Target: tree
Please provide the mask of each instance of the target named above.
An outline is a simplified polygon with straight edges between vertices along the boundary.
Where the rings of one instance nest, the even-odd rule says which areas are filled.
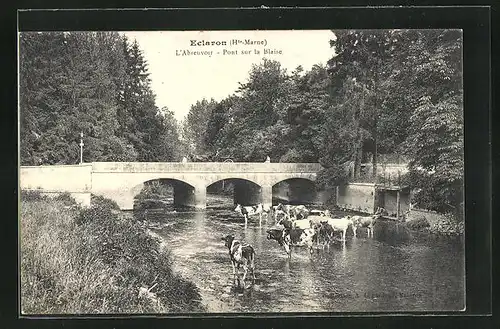
[[[404,35],[406,46],[404,50],[406,61],[400,76],[404,78],[413,91],[412,103],[415,109],[410,118],[410,132],[405,144],[404,152],[412,159],[409,164],[410,174],[410,180],[417,189],[416,200],[422,207],[443,212],[452,212],[462,219],[463,203],[464,164],[463,155],[463,104],[462,69],[462,33],[458,30],[431,30],[427,31],[415,31]]]
[[[58,86],[64,65],[58,54],[63,52],[65,42],[63,33],[22,33],[19,38],[20,96],[20,151],[21,165],[36,165],[48,162],[55,163],[57,155],[48,155],[45,149],[47,141],[45,137],[45,132],[55,125],[59,112],[63,105],[58,98]],[[58,144],[63,141],[53,139],[51,142]],[[68,154],[60,149],[60,155]]]
[[[183,137],[190,146],[190,154],[194,154],[199,155],[208,153],[208,145],[206,144],[205,137],[211,115],[217,105],[214,99],[209,100],[202,99],[191,106],[189,111],[183,124]]]
[[[78,163],[79,159],[78,151],[79,131],[83,131],[86,137],[85,161],[107,161],[130,156],[133,152],[124,141],[115,139],[115,133],[118,127],[116,119],[116,94],[118,81],[123,77],[123,59],[120,55],[118,34],[105,32],[89,33],[76,32],[72,33],[45,32],[41,33],[23,33],[20,38],[21,44],[20,60],[21,72],[20,78],[21,92],[21,164],[63,164]],[[113,146],[113,153],[106,148],[108,143]]]
[[[380,113],[387,95],[385,88],[385,83],[388,76],[388,65],[391,59],[394,40],[392,30],[334,30],[336,38],[331,41],[331,46],[335,47],[336,55],[328,63],[332,78],[344,82],[351,79],[357,87],[356,92],[352,97],[361,99],[359,106],[355,111],[354,119],[356,123],[355,128],[357,132],[353,154],[354,168],[354,177],[359,176],[361,163],[365,152],[369,150],[372,155],[373,169],[377,173],[377,160],[379,139]]]
[[[230,157],[236,161],[264,161],[268,155],[273,157],[276,162],[287,150],[278,144],[284,140],[277,141],[280,131],[276,131],[275,125],[283,124],[286,113],[286,105],[290,92],[290,80],[285,70],[281,66],[279,62],[265,59],[258,65],[253,65],[250,71],[248,80],[244,83],[240,83],[240,87],[232,98],[230,107],[227,112],[227,122],[224,126],[223,133],[217,143],[223,156]]]
[[[299,67],[291,74],[292,88],[287,104],[287,117],[285,122],[290,126],[285,137],[289,143],[288,150],[281,158],[280,161],[285,162],[316,162],[324,147],[321,137],[324,127],[327,112],[332,104],[332,100],[329,92],[331,80],[325,67],[318,65],[314,65],[311,70],[302,75],[300,74],[303,68]]]
[[[226,125],[229,121],[229,112],[232,106],[235,101],[234,97],[229,97],[217,103],[211,112],[209,117],[207,126],[205,131],[203,135],[203,143],[206,149],[209,153],[211,158],[216,161],[225,160],[220,157],[221,146],[219,141],[223,138],[224,129]]]
[[[79,162],[79,133],[83,131],[85,140],[84,161],[167,161],[176,157],[177,136],[168,132],[176,123],[168,116],[161,115],[155,103],[155,97],[151,89],[147,64],[137,43],[130,43],[116,32],[44,32],[40,33],[22,33],[20,37],[20,81],[21,161],[22,165],[57,164],[71,164]],[[158,145],[159,141],[164,141],[167,135],[173,139],[164,145]]]

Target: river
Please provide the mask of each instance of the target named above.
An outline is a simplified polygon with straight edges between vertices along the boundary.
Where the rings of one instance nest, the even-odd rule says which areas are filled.
[[[373,238],[368,238],[361,228],[357,239],[348,234],[345,246],[338,240],[328,249],[315,251],[311,256],[306,248],[294,247],[290,261],[276,241],[267,239],[266,229],[274,225],[272,220],[259,226],[258,219],[251,219],[246,230],[242,219],[228,206],[216,205],[202,212],[150,212],[147,219],[150,230],[160,236],[171,251],[175,270],[194,282],[199,288],[208,312],[238,313],[253,312],[321,312],[410,311],[458,311],[465,307],[465,268],[463,239],[439,237],[426,233],[410,232],[404,225],[391,222],[380,222],[376,224]],[[256,251],[256,282],[249,288],[243,289],[234,283],[228,252],[221,238],[229,233],[253,245]]]

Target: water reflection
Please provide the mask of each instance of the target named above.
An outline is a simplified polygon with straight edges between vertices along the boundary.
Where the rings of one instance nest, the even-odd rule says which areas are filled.
[[[263,221],[260,228],[257,220],[250,220],[246,230],[242,220],[230,209],[212,209],[205,212],[177,213],[158,213],[154,217],[150,214],[148,221],[150,228],[160,234],[172,252],[176,270],[196,283],[210,312],[332,312],[391,311],[460,310],[464,304],[464,259],[463,240],[437,239],[425,235],[412,233],[399,223],[379,222],[375,225],[374,238],[368,238],[361,228],[356,239],[349,233],[345,244],[336,240],[328,249],[315,251],[311,256],[306,248],[294,247],[290,261],[283,249],[275,241],[267,240],[265,230],[275,223]],[[250,289],[243,289],[234,284],[228,252],[220,238],[228,233],[253,245],[256,251],[256,281]]]

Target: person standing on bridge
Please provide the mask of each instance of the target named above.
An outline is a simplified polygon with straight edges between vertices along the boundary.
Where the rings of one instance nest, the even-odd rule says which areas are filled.
[[[267,156],[265,162],[266,163],[270,163],[270,158],[271,157]]]
[[[187,163],[187,158],[185,157],[182,158],[182,163]]]

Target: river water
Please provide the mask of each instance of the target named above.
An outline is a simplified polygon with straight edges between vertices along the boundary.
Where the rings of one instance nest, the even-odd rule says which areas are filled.
[[[246,230],[242,219],[231,208],[218,205],[201,212],[149,212],[147,220],[150,230],[159,235],[172,254],[175,270],[194,282],[199,288],[208,312],[354,312],[377,311],[456,311],[464,309],[465,271],[463,239],[438,237],[433,235],[408,231],[403,225],[392,222],[381,222],[376,224],[373,238],[368,238],[361,228],[356,239],[348,233],[345,245],[338,241],[334,242],[328,250],[317,249],[311,256],[306,248],[294,247],[290,261],[276,241],[267,239],[266,229],[275,225],[272,220],[259,226],[259,219],[251,219]],[[247,279],[247,290],[234,282],[228,252],[221,238],[228,233],[253,245],[256,251],[256,281],[252,286]]]

